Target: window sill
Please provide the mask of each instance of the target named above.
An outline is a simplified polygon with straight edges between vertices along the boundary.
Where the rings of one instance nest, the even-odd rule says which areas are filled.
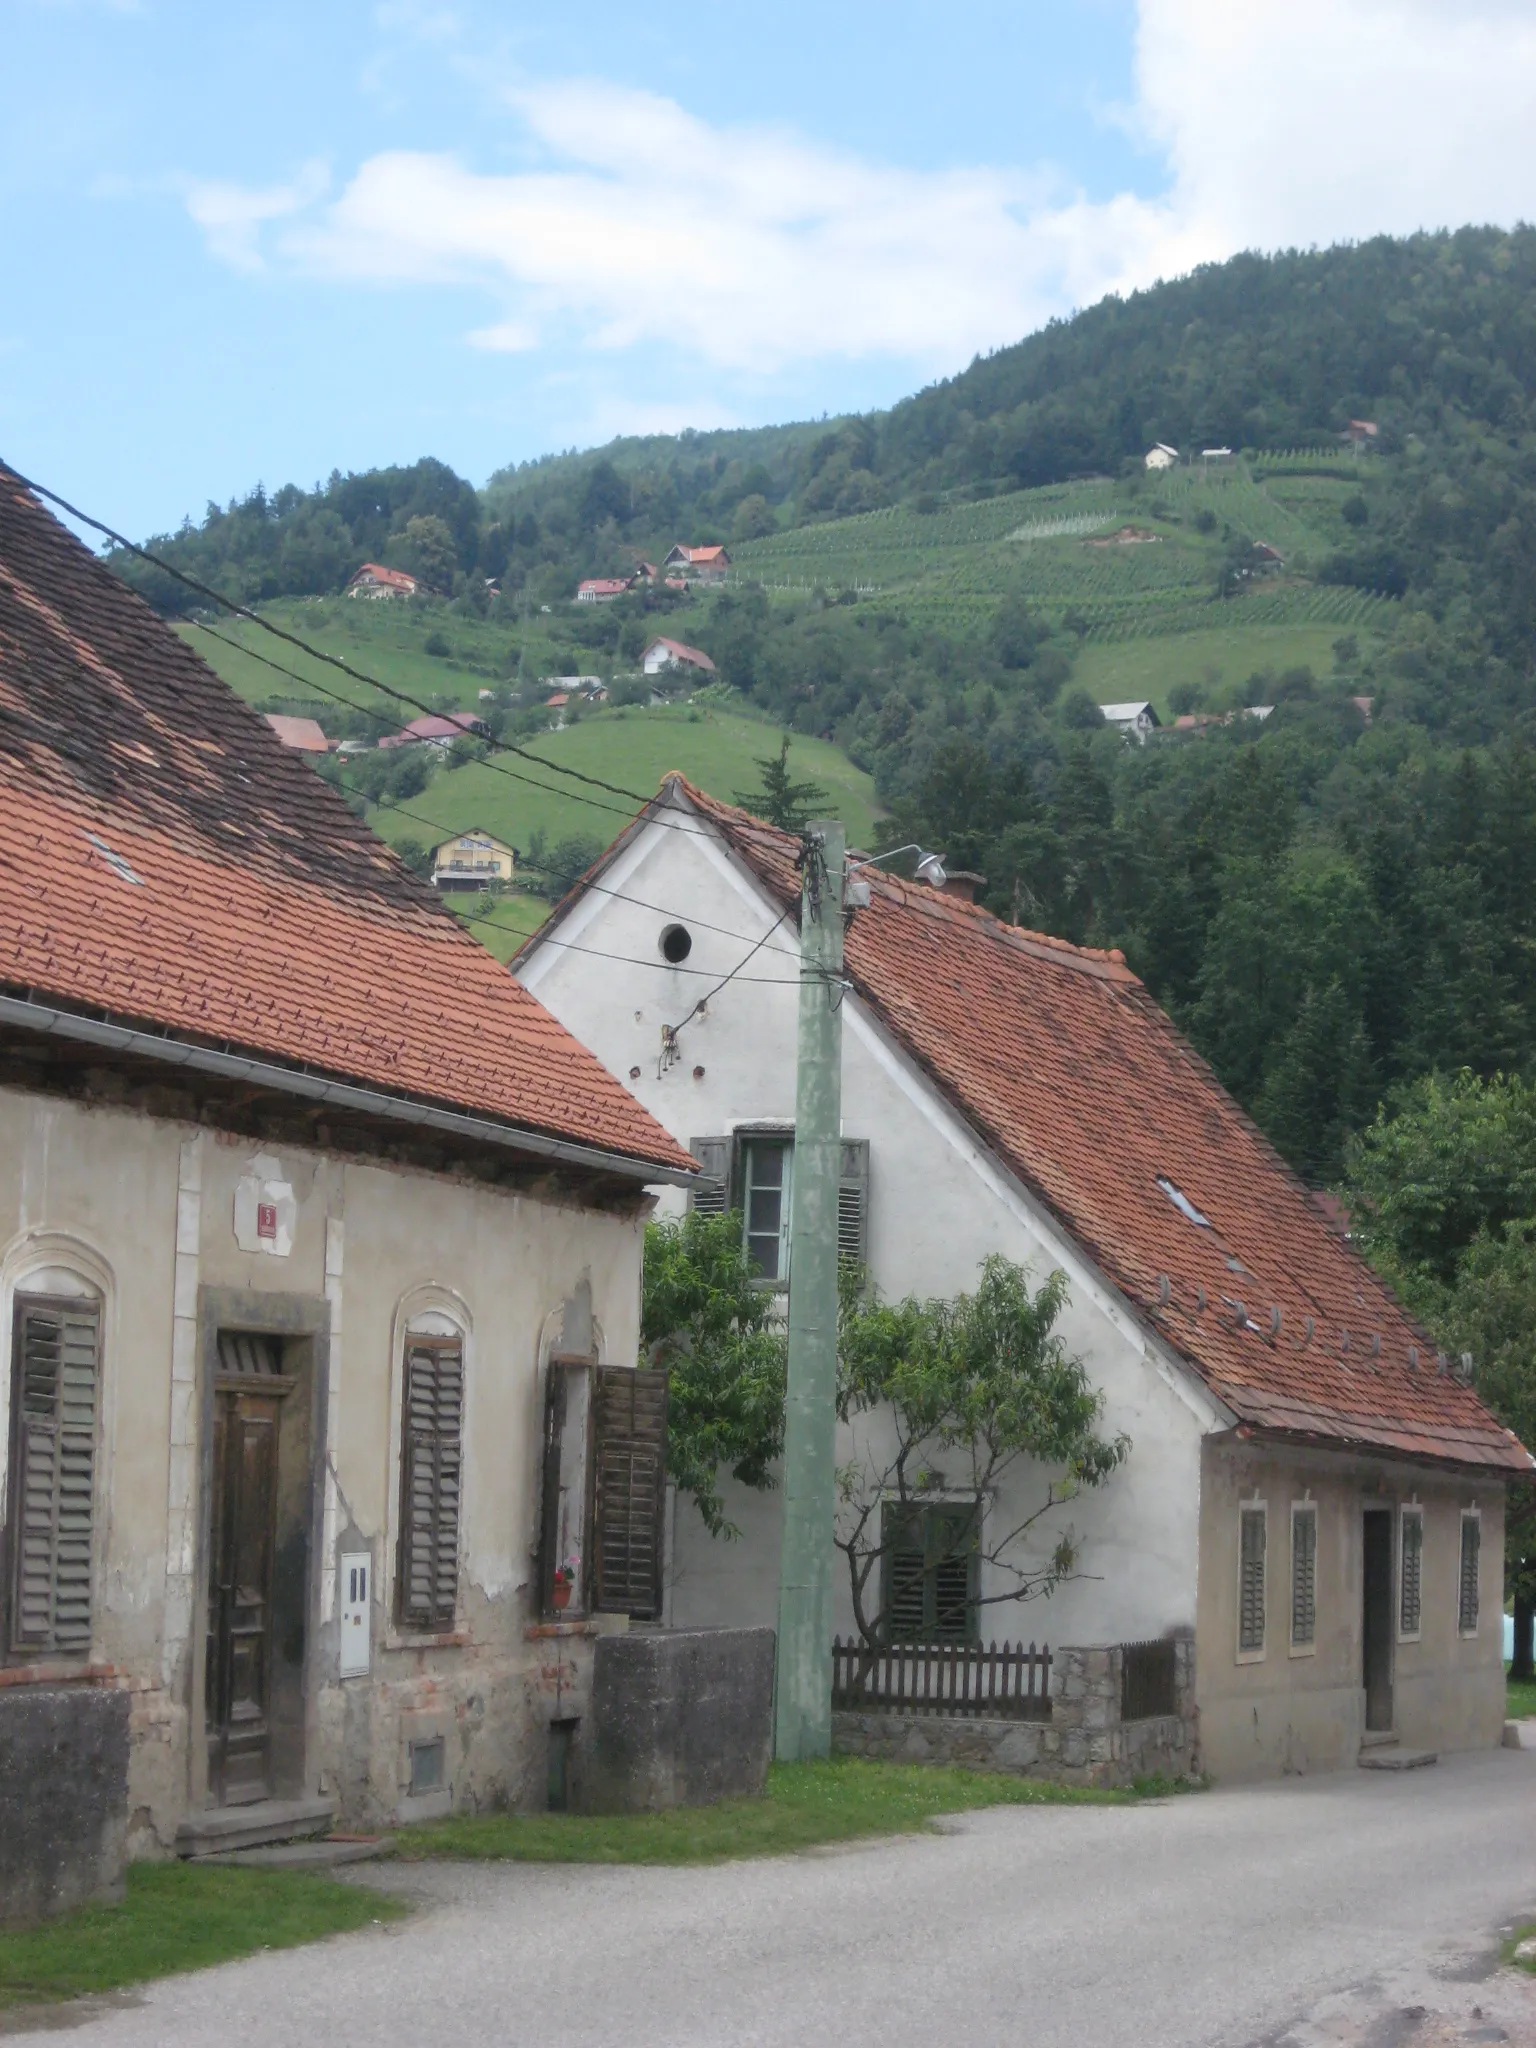
[[[407,1651],[468,1648],[472,1646],[472,1639],[468,1632],[456,1630],[443,1632],[403,1633],[392,1631],[387,1635],[383,1646],[386,1651]]]
[[[1395,1642],[1400,1646],[1418,1645],[1422,1640],[1422,1632],[1416,1632],[1411,1634],[1398,1633],[1395,1638]]]
[[[0,1688],[34,1685],[91,1685],[116,1688],[128,1675],[113,1665],[55,1661],[0,1666]]]
[[[1235,1662],[1240,1665],[1261,1663],[1265,1661],[1267,1652],[1264,1648],[1255,1650],[1238,1650],[1235,1654]]]
[[[526,1626],[523,1632],[524,1641],[594,1637],[601,1632],[598,1622],[591,1618],[579,1618],[567,1621],[543,1621]]]
[[[1291,1644],[1288,1649],[1288,1657],[1293,1658],[1304,1658],[1315,1657],[1317,1653],[1317,1646],[1314,1642],[1305,1644]]]

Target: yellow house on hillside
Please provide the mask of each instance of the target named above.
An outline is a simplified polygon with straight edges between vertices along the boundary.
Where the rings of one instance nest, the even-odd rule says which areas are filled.
[[[434,886],[442,891],[477,890],[512,880],[516,865],[516,850],[482,831],[472,830],[445,842],[434,849],[432,879]]]

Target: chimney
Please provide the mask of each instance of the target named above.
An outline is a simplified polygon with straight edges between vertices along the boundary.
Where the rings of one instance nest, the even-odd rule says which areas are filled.
[[[986,877],[976,872],[951,870],[947,872],[941,893],[974,904],[979,891],[986,887]]]

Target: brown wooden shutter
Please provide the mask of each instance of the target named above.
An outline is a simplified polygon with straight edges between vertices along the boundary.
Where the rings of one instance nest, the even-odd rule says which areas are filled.
[[[597,1612],[627,1613],[632,1619],[651,1620],[661,1616],[668,1386],[666,1371],[597,1366],[594,1387],[595,1488],[592,1541],[592,1606]]]
[[[838,1203],[838,1255],[840,1263],[851,1262],[862,1269],[867,1262],[869,1143],[866,1139],[842,1143]]]
[[[693,1185],[688,1194],[690,1208],[701,1215],[716,1216],[726,1214],[730,1205],[730,1139],[722,1137],[696,1137],[689,1140],[689,1150],[709,1178]]]
[[[402,1435],[402,1502],[399,1547],[397,1614],[402,1627],[451,1630],[456,1620],[462,1477],[463,1353],[458,1339],[412,1338],[406,1349]]]
[[[14,1409],[10,1528],[12,1557],[11,1648],[35,1653],[88,1654],[91,1637],[95,1438],[99,1398],[100,1312],[94,1303],[17,1297],[13,1347]]]

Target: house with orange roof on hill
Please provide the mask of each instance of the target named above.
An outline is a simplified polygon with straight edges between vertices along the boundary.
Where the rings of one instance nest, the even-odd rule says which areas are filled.
[[[1081,1566],[1042,1606],[999,1606],[1014,1581],[988,1564],[989,1540],[960,1571],[923,1533],[957,1511],[1008,1537],[1038,1505],[1042,1476],[1012,1474],[974,1501],[940,1452],[931,1508],[879,1594],[881,1638],[907,1640],[921,1596],[928,1655],[982,1657],[981,1632],[1050,1638],[1073,1674],[1111,1675],[1092,1733],[1059,1733],[1057,1752],[1109,1774],[1166,1726],[1169,1758],[1226,1779],[1408,1761],[1500,1742],[1504,1713],[1501,1617],[1505,1486],[1532,1475],[1532,1458],[1402,1307],[1199,1058],[1122,958],[1010,926],[975,901],[982,878],[952,874],[938,887],[868,869],[846,936],[839,1243],[886,1299],[971,1292],[990,1253],[1069,1285],[1058,1333],[1102,1397],[1102,1433],[1129,1438],[1128,1456],[1106,1482],[1055,1506],[1010,1554],[1027,1571],[1070,1535]],[[664,1207],[735,1212],[764,1287],[791,1285],[789,1221],[794,1172],[800,843],[673,777],[515,959],[515,973],[697,1159],[709,1180],[662,1194]],[[773,1621],[779,1568],[780,1496],[729,1484],[725,1509],[741,1540],[717,1542],[691,1507],[673,1504],[667,1614],[676,1625]],[[942,1723],[873,1713],[836,1716],[837,1741],[866,1753],[952,1755]],[[838,1467],[857,1462],[882,1425],[877,1418],[839,1425]],[[852,1595],[840,1564],[835,1630],[854,1634]],[[1018,1723],[1001,1722],[999,1758],[1018,1757]],[[1130,1673],[1163,1672],[1149,1694]]]
[[[693,546],[678,544],[669,551],[662,566],[664,571],[691,581],[724,582],[731,566],[731,559],[726,548],[720,544]]]
[[[364,563],[354,574],[348,583],[344,594],[349,597],[384,600],[414,597],[418,590],[418,580],[406,572],[373,563]]]
[[[658,636],[650,641],[643,650],[641,663],[642,671],[646,676],[655,676],[669,669],[684,668],[712,677],[716,674],[716,664],[706,653],[685,643],[663,636]]]
[[[0,1512],[0,1716],[110,1694],[126,1754],[128,1844],[136,1854],[196,1854],[499,1804],[545,1804],[551,1749],[587,1709],[596,1632],[658,1611],[665,1387],[636,1365],[643,1233],[656,1186],[693,1184],[693,1159],[169,626],[0,467],[0,1422],[8,1434]],[[549,1460],[543,1419],[551,1406],[591,1416],[585,1439],[626,1537],[594,1544],[589,1467]]]

